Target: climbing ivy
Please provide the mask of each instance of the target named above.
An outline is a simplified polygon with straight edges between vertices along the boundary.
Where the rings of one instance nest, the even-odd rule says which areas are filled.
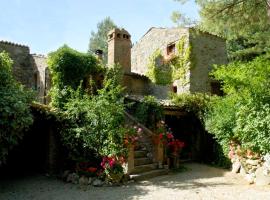
[[[173,77],[172,75],[173,81],[178,80],[182,80],[180,81],[184,84],[187,84],[189,81],[186,76],[187,73],[191,66],[191,61],[190,63],[191,57],[191,47],[190,45],[186,46],[187,42],[187,38],[186,37],[182,37],[176,44],[177,51],[177,55],[169,61],[173,70]]]
[[[184,36],[180,38],[180,39],[176,44],[176,54],[168,57],[164,57],[160,49],[155,50],[153,54],[150,56],[148,66],[147,77],[154,83],[160,85],[167,85],[172,83],[176,80],[180,80],[183,85],[187,84],[189,81],[186,75],[191,65],[190,59],[191,57],[191,45],[187,46],[187,38]]]
[[[151,57],[150,55],[148,66],[148,71],[146,75],[147,75],[152,82],[161,85],[166,85],[171,83],[172,81],[172,69],[170,64],[165,62],[164,63],[164,58],[160,49],[156,49],[158,50],[155,50]]]

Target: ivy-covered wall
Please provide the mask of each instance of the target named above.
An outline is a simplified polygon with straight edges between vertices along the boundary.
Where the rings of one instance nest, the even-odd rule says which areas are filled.
[[[196,92],[211,92],[211,80],[208,73],[211,71],[213,64],[226,64],[227,62],[226,45],[225,40],[216,36],[190,28],[173,28],[169,29],[159,28],[151,28],[132,49],[131,68],[132,72],[134,72],[148,76],[153,84],[151,88],[151,95],[154,91],[156,97],[161,98],[168,98],[168,93],[173,91],[173,86],[177,87],[177,93]],[[174,55],[168,54],[168,48],[171,44],[175,44]]]

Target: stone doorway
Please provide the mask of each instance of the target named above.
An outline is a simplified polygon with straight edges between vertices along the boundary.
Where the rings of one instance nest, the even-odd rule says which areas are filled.
[[[174,138],[184,142],[185,146],[182,151],[180,155],[180,160],[189,160],[201,162],[211,163],[214,159],[214,144],[215,142],[212,136],[205,131],[203,126],[200,121],[197,117],[191,114],[185,112],[177,111],[172,112],[165,112],[165,122],[171,130],[174,136]]]

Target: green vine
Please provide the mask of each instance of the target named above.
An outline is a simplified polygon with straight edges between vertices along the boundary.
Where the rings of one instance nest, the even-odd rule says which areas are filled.
[[[149,59],[147,75],[150,80],[154,83],[160,85],[167,85],[172,83],[176,80],[180,80],[183,85],[187,84],[189,81],[186,75],[191,65],[190,59],[191,57],[191,46],[186,47],[187,39],[187,38],[183,36],[180,39],[176,44],[176,54],[172,55],[167,58],[163,56],[161,50],[159,49],[155,50],[153,54],[151,55]]]

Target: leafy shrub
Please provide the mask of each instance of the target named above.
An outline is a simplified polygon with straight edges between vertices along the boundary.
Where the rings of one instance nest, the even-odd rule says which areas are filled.
[[[157,122],[159,122],[164,117],[163,113],[163,109],[162,107],[155,97],[151,96],[145,96],[143,100],[137,106],[135,112],[135,116],[139,122],[143,124],[147,127],[152,129],[157,127],[156,126]]]
[[[210,100],[210,96],[206,95],[208,94],[199,93],[189,94],[190,93],[176,94],[172,93],[171,96],[172,102],[179,107],[184,111],[195,114],[195,115],[201,119],[202,119],[203,116],[207,108],[207,104],[208,104]]]
[[[123,143],[125,131],[124,124],[124,109],[123,98],[119,98],[119,94],[122,91],[120,86],[111,88],[106,87],[99,91],[99,95],[91,96],[84,94],[79,90],[71,92],[71,97],[66,104],[64,113],[69,122],[66,128],[62,132],[64,144],[71,150],[72,157],[83,156],[86,158],[90,151],[94,151],[97,156],[123,155],[126,151],[123,147]]]
[[[232,63],[227,66],[222,66],[213,72],[213,76],[218,80],[223,81],[223,89],[227,95],[223,98],[215,99],[210,105],[209,111],[206,115],[205,120],[206,127],[209,132],[213,133],[224,149],[228,149],[229,141],[235,141],[241,144],[244,149],[250,149],[259,153],[265,153],[270,151],[270,120],[270,104],[269,106],[270,98],[270,58],[268,54],[257,58],[249,62],[238,62]]]
[[[2,52],[0,55],[0,145],[0,165],[5,162],[9,152],[13,147],[17,145],[19,141],[23,138],[25,130],[31,125],[33,120],[30,111],[30,104],[33,98],[32,93],[24,88],[23,86],[16,82],[12,75],[12,62],[7,53]]]
[[[69,88],[76,90],[82,82],[85,84],[89,83],[90,75],[92,75],[102,71],[103,70],[100,64],[97,59],[93,56],[89,54],[85,53],[81,53],[72,49],[65,45],[61,47],[56,51],[49,54],[48,63],[52,79],[52,87],[50,93],[52,101],[52,105],[56,107],[63,108],[64,104],[67,100],[71,94]],[[88,87],[88,85],[85,86]]]

